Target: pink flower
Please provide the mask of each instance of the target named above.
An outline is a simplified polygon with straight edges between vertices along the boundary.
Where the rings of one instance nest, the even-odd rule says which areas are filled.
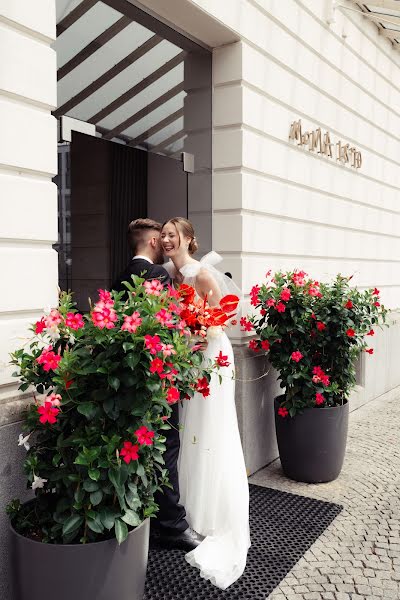
[[[141,324],[142,320],[138,311],[134,311],[131,316],[125,315],[124,316],[124,322],[122,326],[121,325],[121,330],[127,331],[130,333],[135,333],[138,328]]]
[[[37,409],[40,415],[39,420],[44,425],[47,421],[50,425],[56,423],[56,418],[60,411],[58,408],[53,407],[52,402],[45,402],[44,406],[39,406]]]
[[[49,328],[54,327],[61,323],[63,320],[61,315],[57,309],[53,309],[50,313],[45,319],[46,327]]]
[[[152,374],[157,373],[159,374],[163,372],[164,365],[163,361],[159,358],[156,357],[151,361],[150,366],[150,371]]]
[[[308,294],[311,296],[316,296],[320,295],[320,293],[318,287],[311,285],[308,291]]]
[[[144,282],[144,287],[147,294],[156,296],[160,296],[161,291],[163,290],[163,286],[159,280],[155,279],[151,280],[149,280]]]
[[[46,402],[50,402],[53,407],[59,407],[61,403],[62,398],[60,394],[51,393],[46,399]]]
[[[317,321],[316,326],[319,331],[324,331],[322,330],[326,329],[326,325],[322,322],[318,322]]]
[[[179,371],[174,368],[172,363],[166,363],[166,366],[170,368],[169,372],[159,373],[160,378],[163,379],[167,379],[171,382],[175,381],[175,376],[179,373],[177,372]]]
[[[165,358],[166,357],[173,355],[176,355],[176,350],[175,350],[173,345],[171,344],[161,344],[161,350]]]
[[[302,353],[299,351],[294,351],[296,352],[292,352],[291,357],[292,360],[298,363],[303,357]]]
[[[77,330],[83,327],[84,327],[84,323],[82,315],[80,313],[76,313],[68,312],[66,316],[65,322],[66,326],[67,326],[74,330]]]
[[[325,400],[324,396],[320,393],[316,393],[315,402],[316,405],[322,405],[325,401]]]
[[[112,299],[111,292],[107,290],[99,289],[98,290],[100,301],[102,301],[105,305],[109,304],[108,308],[112,308],[114,304],[114,302]]]
[[[247,318],[246,317],[242,317],[240,320],[241,330],[244,331],[251,331],[253,328],[253,326],[251,322],[247,320]]]
[[[173,319],[173,315],[165,309],[161,309],[155,316],[155,317],[159,322],[160,324],[169,328],[174,327]]]
[[[147,349],[151,351],[149,352],[154,355],[161,350],[162,346],[159,336],[155,335],[156,336],[146,335],[144,337],[146,350]]]
[[[285,304],[282,303],[284,302],[279,302],[275,307],[278,312],[281,313],[285,312],[286,308]]]
[[[267,305],[267,307],[271,307],[275,306],[276,301],[272,298],[269,298],[266,303]]]
[[[319,366],[317,366],[313,368],[313,375],[314,375],[312,379],[314,383],[317,383],[322,382],[323,385],[327,386],[330,384],[330,380],[328,375],[326,375],[322,368]]]
[[[283,301],[287,301],[290,299],[291,295],[290,289],[285,287],[286,288],[283,288],[280,295],[280,299]]]
[[[154,433],[153,431],[148,430],[146,426],[141,427],[135,431],[135,435],[140,445],[145,445],[149,446],[153,445]]]
[[[261,288],[257,285],[253,286],[250,292],[251,304],[251,305],[256,306],[259,302],[259,293]]]
[[[45,349],[43,349],[41,354],[36,360],[37,363],[43,366],[44,371],[48,372],[48,371],[57,369],[60,361],[61,361],[61,356],[58,354],[54,354],[52,346],[49,346]]]
[[[117,313],[114,309],[105,307],[106,306],[100,306],[101,302],[96,304],[94,309],[91,315],[92,321],[95,326],[101,329],[105,328],[110,329],[115,327],[115,323],[118,319]]]
[[[180,398],[180,394],[178,389],[174,387],[170,387],[168,390],[167,395],[167,403],[171,405],[177,402]]]
[[[305,283],[304,280],[306,276],[306,273],[303,271],[296,272],[296,270],[293,274],[292,279],[293,282],[296,287],[299,287],[304,286]]]
[[[35,325],[35,333],[38,334],[42,333],[46,328],[46,325],[44,317],[42,317],[39,322],[38,320]]]
[[[280,407],[278,410],[278,415],[284,418],[288,416],[288,409],[285,407]]]
[[[138,453],[139,447],[137,444],[133,444],[129,441],[125,441],[122,450],[121,448],[120,454],[123,458],[124,461],[128,464],[133,460],[137,460],[139,456]]]
[[[182,307],[172,302],[168,304],[168,311],[175,314],[180,315],[180,314],[182,311]]]
[[[252,351],[258,352],[259,350],[259,346],[257,340],[253,340],[255,339],[251,340],[250,340],[248,344],[249,349],[254,350]]]
[[[179,299],[180,297],[179,291],[169,284],[168,285],[168,295],[170,298]]]

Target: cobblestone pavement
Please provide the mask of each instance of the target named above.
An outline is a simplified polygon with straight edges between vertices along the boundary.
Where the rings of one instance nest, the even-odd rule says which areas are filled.
[[[306,496],[338,503],[344,507],[340,514],[306,553],[269,597],[269,600],[338,600],[387,599],[400,600],[400,398],[387,400],[382,396],[350,414],[349,436],[345,462],[342,473],[336,481],[325,484],[312,485],[295,482],[284,478],[278,460],[252,476],[250,482]]]

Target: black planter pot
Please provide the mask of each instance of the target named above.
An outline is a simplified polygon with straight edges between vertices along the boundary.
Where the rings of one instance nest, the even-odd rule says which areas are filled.
[[[291,479],[308,483],[319,483],[332,481],[337,478],[341,470],[344,459],[347,439],[349,407],[348,402],[341,406],[305,409],[303,413],[292,418],[288,417],[283,418],[276,414],[280,405],[278,397],[275,401],[275,424],[280,458],[284,474]]]
[[[12,527],[13,558],[15,581],[16,600],[141,600],[144,594],[149,542],[149,518],[138,527],[128,534],[128,538],[119,546],[115,539],[95,543],[63,545],[47,544],[31,540],[18,534]]]

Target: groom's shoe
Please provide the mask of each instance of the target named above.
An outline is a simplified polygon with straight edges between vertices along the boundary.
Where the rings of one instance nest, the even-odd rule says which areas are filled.
[[[204,539],[204,536],[202,536],[195,531],[189,527],[183,532],[176,534],[168,534],[160,532],[156,539],[157,543],[161,546],[165,548],[173,548],[180,549],[184,550],[188,552],[195,549]]]

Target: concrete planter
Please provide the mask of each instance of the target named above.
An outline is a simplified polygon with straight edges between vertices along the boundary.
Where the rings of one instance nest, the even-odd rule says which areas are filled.
[[[128,534],[128,538],[119,546],[115,539],[95,543],[62,545],[41,543],[22,536],[11,527],[14,571],[14,588],[16,592],[16,600],[90,600],[141,600],[144,594],[149,542],[149,518]]]
[[[276,414],[280,405],[278,397],[275,401],[275,423],[279,453],[283,471],[288,478],[308,483],[319,483],[331,481],[337,478],[343,465],[347,440],[349,406],[348,402],[340,406],[320,408],[309,408],[292,418],[283,418]]]

